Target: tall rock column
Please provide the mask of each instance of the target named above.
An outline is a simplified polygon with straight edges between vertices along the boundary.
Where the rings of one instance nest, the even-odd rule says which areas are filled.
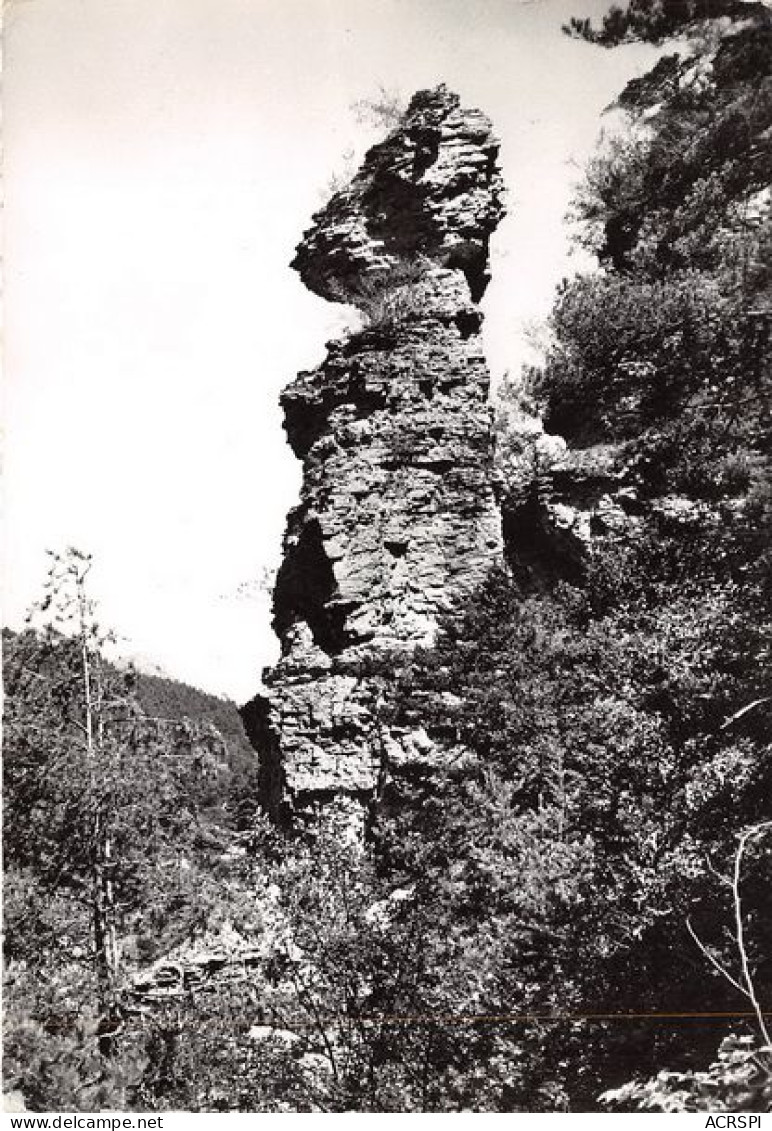
[[[299,246],[293,264],[310,290],[330,300],[354,304],[363,312],[363,330],[329,346],[328,357],[317,370],[302,373],[282,394],[288,440],[304,468],[301,502],[290,514],[274,599],[274,627],[282,642],[282,658],[264,677],[266,691],[244,708],[245,724],[259,753],[261,803],[279,824],[292,824],[326,810],[359,825],[377,794],[384,758],[421,759],[427,746],[422,733],[384,733],[378,717],[376,667],[387,670],[399,655],[431,641],[439,619],[473,591],[502,555],[500,514],[494,497],[488,372],[481,344],[479,303],[488,281],[488,240],[503,212],[497,142],[483,113],[461,109],[458,97],[441,87],[416,94],[399,126],[369,152],[357,176],[320,211]]]

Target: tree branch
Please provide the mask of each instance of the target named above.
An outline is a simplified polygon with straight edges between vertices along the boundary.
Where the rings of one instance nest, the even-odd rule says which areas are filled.
[[[746,995],[750,1000],[757,1018],[757,1022],[765,1045],[772,1046],[772,1041],[761,1006],[758,1000],[749,964],[745,942],[740,888],[743,857],[749,841],[756,835],[772,829],[772,821],[767,821],[746,830],[741,836],[735,858],[733,881],[736,939],[741,961],[743,980],[747,988]]]
[[[738,990],[746,997],[750,996],[742,984],[733,977],[717,960],[703,943],[694,930],[688,917],[686,921],[686,926],[691,936],[704,956],[717,971]]]

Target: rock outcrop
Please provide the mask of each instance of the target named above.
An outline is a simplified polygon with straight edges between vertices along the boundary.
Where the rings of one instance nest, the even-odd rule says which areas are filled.
[[[515,410],[510,412],[502,428],[504,442],[498,446],[498,469],[501,476],[501,494],[505,556],[517,582],[527,590],[553,584],[558,578],[579,581],[584,574],[588,559],[599,544],[640,527],[643,508],[617,444],[599,443],[582,448],[570,448],[561,436],[547,433],[538,414]]]
[[[363,330],[333,344],[319,369],[301,374],[282,394],[288,440],[305,469],[300,504],[290,514],[274,601],[274,625],[282,643],[282,659],[264,677],[266,692],[244,708],[245,725],[260,755],[261,802],[278,823],[289,824],[320,809],[342,813],[359,825],[376,795],[389,749],[404,746],[412,758],[423,749],[415,736],[386,733],[379,719],[377,669],[387,672],[397,656],[433,639],[439,619],[474,590],[502,555],[501,519],[495,498],[488,371],[480,339],[482,316],[477,305],[488,282],[488,240],[503,212],[497,142],[483,113],[461,109],[457,96],[442,88],[416,93],[400,125],[368,153],[359,174],[320,211],[300,244],[293,264],[310,290],[330,300],[351,303],[362,312]]]

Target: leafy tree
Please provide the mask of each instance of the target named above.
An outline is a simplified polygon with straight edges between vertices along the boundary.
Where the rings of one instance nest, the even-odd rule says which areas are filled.
[[[47,1079],[31,1080],[30,1041],[41,1039],[40,1064],[115,1055],[126,1018],[122,994],[127,964],[151,935],[155,947],[187,928],[200,906],[195,882],[184,869],[186,851],[192,854],[198,832],[194,802],[199,774],[205,773],[211,755],[205,747],[196,751],[192,733],[187,746],[143,714],[135,697],[133,672],[110,665],[104,654],[112,637],[101,630],[85,585],[92,560],[77,550],[53,556],[43,596],[25,633],[6,637],[5,676],[6,705],[4,753],[6,900],[6,956],[9,966],[6,1074],[31,1098],[45,1095],[51,1108],[65,1100],[50,1091],[76,1072],[71,1063],[60,1070],[39,1068]],[[57,972],[48,991],[42,992],[53,968]],[[80,1106],[78,1094],[71,1094],[72,1106]],[[98,1076],[120,1072],[117,1065]]]
[[[723,1039],[715,1059],[706,1070],[692,1070],[685,1072],[662,1070],[654,1078],[644,1082],[628,1083],[601,1095],[601,1102],[606,1110],[619,1111],[670,1113],[683,1112],[767,1112],[772,1101],[772,1076],[767,1065],[760,1058],[752,1037],[731,1035]]]
[[[568,33],[606,47],[612,47],[621,43],[639,40],[644,42],[661,43],[680,33],[692,31],[703,21],[725,16],[736,17],[748,16],[748,5],[741,0],[631,0],[624,8],[614,4],[602,19],[600,28],[596,29],[588,18],[572,18],[564,30]],[[762,4],[753,7],[762,10]]]

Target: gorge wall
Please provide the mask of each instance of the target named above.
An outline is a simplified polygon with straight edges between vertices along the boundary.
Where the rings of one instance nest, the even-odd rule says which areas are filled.
[[[458,97],[443,87],[417,93],[400,123],[368,153],[358,174],[317,213],[292,262],[311,291],[329,300],[353,304],[362,312],[363,329],[329,345],[326,359],[317,370],[302,373],[281,395],[288,440],[304,467],[300,504],[290,513],[274,598],[274,627],[281,640],[282,658],[264,677],[265,691],[244,708],[245,726],[260,756],[260,802],[277,823],[289,826],[327,814],[360,826],[391,764],[429,757],[431,744],[423,732],[389,731],[379,721],[377,668],[385,672],[397,656],[432,640],[439,619],[474,590],[502,555],[501,518],[495,497],[488,371],[481,344],[479,303],[488,282],[488,241],[503,213],[497,142],[483,113],[461,108]]]

